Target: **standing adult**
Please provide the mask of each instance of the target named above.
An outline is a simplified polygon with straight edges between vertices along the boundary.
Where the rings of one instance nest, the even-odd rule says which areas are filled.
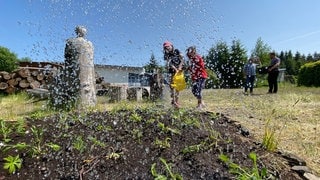
[[[268,80],[269,88],[268,93],[277,93],[278,89],[278,83],[277,81],[279,73],[279,68],[281,60],[276,56],[275,52],[271,52],[269,55],[271,60],[268,69]]]
[[[254,85],[256,78],[256,72],[257,66],[260,66],[261,64],[260,60],[257,58],[250,58],[246,64],[244,66],[244,70],[243,72],[246,80],[245,82],[244,91],[247,96],[247,90],[250,89],[250,94],[254,93],[253,92]]]
[[[198,102],[197,107],[199,109],[201,109],[205,107],[202,97],[202,89],[204,88],[205,84],[205,82],[208,76],[205,68],[205,64],[203,58],[196,52],[196,48],[195,46],[191,46],[185,51],[187,51],[187,55],[190,61],[189,67],[190,73],[191,71],[192,87],[192,92],[195,97],[196,97]]]
[[[166,63],[166,65],[168,76],[168,80],[170,84],[171,98],[171,103],[174,107],[179,108],[180,106],[178,99],[179,101],[179,91],[176,90],[176,89],[171,86],[173,78],[174,75],[178,72],[183,70],[184,60],[183,56],[178,49],[175,49],[172,43],[168,41],[166,41],[163,43],[163,47],[164,59]]]

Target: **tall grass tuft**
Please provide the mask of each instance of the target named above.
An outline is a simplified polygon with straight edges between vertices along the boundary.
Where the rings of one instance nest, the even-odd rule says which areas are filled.
[[[278,141],[275,136],[276,129],[270,125],[271,119],[267,119],[266,122],[264,130],[263,140],[262,143],[263,147],[267,149],[269,151],[274,151],[276,150],[278,145]]]

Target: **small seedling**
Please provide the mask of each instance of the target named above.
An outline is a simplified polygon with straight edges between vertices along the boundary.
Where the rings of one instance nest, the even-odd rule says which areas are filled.
[[[12,130],[5,121],[0,119],[0,135],[4,136],[3,137],[3,141],[6,142],[6,143],[11,141],[11,139],[9,137],[12,132]]]
[[[100,142],[97,138],[90,136],[87,138],[94,143],[92,144],[99,146],[103,148],[106,147],[106,144],[101,141]]]
[[[132,132],[133,137],[138,140],[139,143],[141,143],[141,139],[143,136],[143,132],[141,130],[137,129],[133,129]]]
[[[260,172],[257,166],[257,157],[255,153],[251,152],[249,155],[249,157],[252,161],[253,162],[253,166],[251,169],[247,169],[243,168],[239,165],[231,161],[226,155],[222,154],[219,157],[220,160],[228,165],[230,169],[230,173],[237,175],[237,179],[245,180],[248,179],[263,179],[267,177],[267,170],[266,168],[262,168]]]
[[[141,122],[142,118],[138,113],[135,112],[131,114],[129,118],[131,121],[136,122]]]
[[[40,154],[42,153],[42,149],[43,135],[43,130],[35,127],[36,126],[32,126],[31,129],[31,131],[34,137],[33,140],[33,147],[32,145],[33,153],[36,154]]]
[[[59,151],[61,148],[62,147],[57,144],[51,143],[46,143],[45,145],[49,147],[55,151]]]
[[[152,164],[151,169],[151,173],[155,179],[160,180],[165,180],[169,179],[176,180],[183,180],[182,176],[180,174],[174,173],[172,172],[171,167],[166,161],[166,160],[160,157],[160,160],[164,165],[166,169],[170,176],[170,178],[168,178],[164,175],[158,174],[156,171],[156,163]]]
[[[15,127],[16,133],[22,134],[25,133],[25,126],[26,128],[25,120],[23,118],[19,118],[15,124]]]
[[[81,154],[85,149],[85,143],[82,138],[82,136],[78,136],[74,142],[72,143],[73,147],[79,151],[80,151]]]
[[[109,154],[106,156],[106,159],[110,159],[117,160],[119,158],[120,158],[121,155],[122,154],[113,152]]]
[[[160,148],[165,149],[166,148],[170,148],[170,144],[171,138],[167,137],[162,141],[157,138],[156,139],[154,143],[154,144]]]
[[[20,169],[22,164],[22,160],[19,156],[18,154],[17,156],[13,157],[14,156],[9,156],[3,159],[7,162],[5,162],[3,168],[8,170],[10,174],[12,174],[18,170],[16,169]]]
[[[203,144],[199,144],[195,145],[192,145],[184,148],[182,151],[183,154],[191,153],[195,153],[199,152],[202,148]]]
[[[161,129],[161,131],[165,132],[166,133],[170,132],[176,134],[181,134],[179,130],[168,127],[163,124],[165,123],[158,122],[157,126]]]

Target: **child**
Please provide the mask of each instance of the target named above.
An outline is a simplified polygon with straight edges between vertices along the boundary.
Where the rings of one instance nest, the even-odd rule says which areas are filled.
[[[184,63],[183,55],[181,54],[179,50],[174,48],[171,42],[167,41],[163,43],[164,60],[166,61],[166,65],[168,74],[168,80],[170,84],[170,86],[172,102],[171,102],[174,107],[179,108],[180,108],[180,105],[178,101],[179,97],[179,92],[177,91],[172,87],[171,86],[173,77],[177,71],[182,71],[182,70]]]
[[[256,67],[261,65],[259,58],[250,58],[246,64],[244,66],[243,72],[246,80],[245,82],[244,91],[245,95],[248,95],[247,92],[248,89],[250,89],[250,95],[252,95],[255,81],[256,77]]]
[[[205,106],[202,99],[202,89],[204,88],[206,79],[208,78],[207,73],[205,69],[205,66],[203,58],[196,52],[196,48],[195,46],[191,46],[185,51],[187,51],[187,55],[190,61],[190,64],[189,69],[191,73],[192,85],[192,91],[193,95],[197,98],[198,102],[197,108],[200,109],[204,108]]]

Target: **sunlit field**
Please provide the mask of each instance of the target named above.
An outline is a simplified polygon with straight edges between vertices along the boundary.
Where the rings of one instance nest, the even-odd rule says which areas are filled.
[[[315,170],[319,175],[320,173],[320,115],[320,88],[314,88],[298,87],[288,84],[280,84],[279,91],[277,94],[267,94],[267,87],[255,88],[253,95],[249,96],[244,95],[242,89],[211,89],[204,90],[203,95],[206,106],[206,110],[221,113],[245,126],[250,132],[251,136],[255,137],[257,142],[261,142],[266,128],[272,129],[275,133],[276,140],[278,144],[278,150],[292,153],[306,160],[308,166]],[[9,96],[0,95],[0,119],[7,120],[18,120],[26,116],[33,117],[45,116],[54,112],[46,110],[46,102],[28,98],[26,94],[23,93]],[[98,99],[98,105],[94,110],[102,111],[106,110],[110,110],[115,107],[123,106],[149,106],[151,102],[131,102],[109,103],[107,97],[100,96]],[[189,88],[181,92],[181,100],[182,108],[192,109],[196,107],[197,101],[193,96]],[[167,101],[160,101],[159,104],[170,105]],[[269,121],[268,127],[265,123]]]
[[[267,87],[259,88],[255,88],[252,96],[245,96],[242,89],[231,89],[205,90],[203,94],[207,106],[207,110],[222,113],[234,120],[238,121],[244,126],[248,128],[257,141],[261,142],[265,131],[267,121],[271,122],[268,127],[274,130],[275,132],[279,150],[293,153],[306,160],[308,165],[314,169],[319,173],[320,171],[320,115],[320,89],[316,88],[296,87],[289,84],[281,84],[277,94],[267,94]],[[190,91],[183,91],[183,105],[190,107],[196,107],[196,100],[191,98]]]

